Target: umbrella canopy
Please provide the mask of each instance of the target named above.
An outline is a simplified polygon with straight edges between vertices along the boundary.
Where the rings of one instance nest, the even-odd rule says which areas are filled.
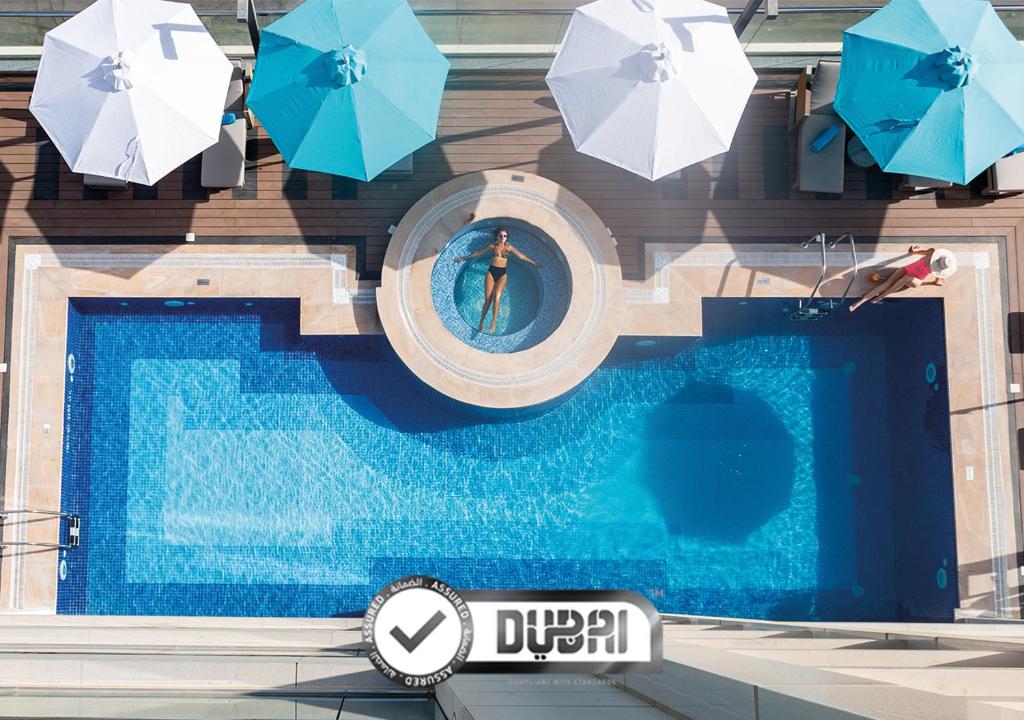
[[[369,180],[435,137],[442,92],[450,65],[420,25],[405,0],[309,0],[263,30],[254,78],[247,101],[290,166]]]
[[[46,34],[29,108],[74,172],[105,176],[150,185],[217,141],[231,72],[230,63],[207,32],[189,4],[159,0],[99,0]]]
[[[577,149],[652,180],[728,150],[756,77],[740,46],[724,8],[701,0],[600,0],[577,8],[546,79]]]
[[[967,183],[995,161],[1024,142],[1024,50],[1003,24],[988,1],[981,0],[896,0],[844,32],[842,64],[834,108],[861,139],[883,170],[963,183]]]

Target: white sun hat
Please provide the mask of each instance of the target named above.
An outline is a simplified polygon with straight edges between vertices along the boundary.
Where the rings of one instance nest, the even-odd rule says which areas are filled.
[[[936,277],[942,279],[950,277],[956,272],[958,265],[956,257],[951,251],[944,249],[937,249],[933,251],[930,263],[930,270]]]
[[[159,0],[99,0],[47,33],[29,108],[73,171],[150,185],[217,141],[232,67],[189,4]]]

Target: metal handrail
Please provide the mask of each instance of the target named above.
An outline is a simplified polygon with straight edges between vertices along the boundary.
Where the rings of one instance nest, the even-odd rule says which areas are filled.
[[[36,515],[48,517],[55,517],[59,520],[66,518],[69,520],[69,543],[52,543],[28,541],[13,541],[5,542],[0,533],[0,551],[10,547],[35,547],[62,550],[69,550],[79,547],[80,531],[80,518],[77,514],[61,511],[34,509],[9,509],[0,511],[0,529],[11,515]]]
[[[0,520],[3,520],[10,515],[21,514],[32,514],[63,517],[72,517],[73,514],[62,511],[26,509],[16,509],[12,510],[0,510]]]
[[[822,265],[821,272],[818,279],[807,300],[808,305],[814,300],[819,289],[827,273],[826,237],[825,233],[819,233],[808,240],[801,243],[802,248],[805,249],[811,244],[815,242],[820,242],[821,250],[821,259]]]
[[[845,239],[849,240],[853,262],[853,270],[847,285],[839,301],[838,305],[842,305],[846,301],[848,294],[854,283],[859,273],[859,262],[857,254],[854,236],[850,233],[846,233],[836,240],[837,245]]]

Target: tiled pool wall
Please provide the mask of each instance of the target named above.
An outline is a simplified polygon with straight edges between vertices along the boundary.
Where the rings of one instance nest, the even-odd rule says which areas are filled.
[[[67,358],[65,366],[64,419],[62,459],[61,510],[80,515],[80,538],[89,538],[89,466],[91,451],[89,444],[92,434],[89,430],[92,415],[88,400],[92,395],[92,374],[89,370],[93,364],[94,344],[91,337],[92,324],[84,321],[75,302],[69,302],[67,334]],[[58,565],[58,573],[62,590],[57,595],[57,613],[82,613],[86,605],[86,590],[88,586],[88,574],[87,553],[63,550]],[[72,572],[77,576],[75,582],[63,582]]]
[[[904,435],[906,441],[890,446],[890,464],[892,476],[892,519],[894,546],[900,550],[895,557],[895,575],[897,595],[902,605],[898,610],[900,616],[915,620],[950,621],[949,608],[958,606],[956,535],[951,457],[950,414],[943,307],[940,299],[920,299],[913,302],[931,306],[928,312],[903,312],[890,330],[888,341],[888,407],[890,427],[923,427],[923,432]]]

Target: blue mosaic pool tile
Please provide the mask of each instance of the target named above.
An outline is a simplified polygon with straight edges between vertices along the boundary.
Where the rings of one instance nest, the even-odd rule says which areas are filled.
[[[83,546],[64,557],[66,577],[57,584],[59,613],[325,616],[358,614],[377,587],[399,575],[427,571],[461,587],[610,587],[640,591],[663,610],[785,619],[948,619],[956,602],[948,425],[933,408],[948,409],[940,305],[923,301],[892,302],[830,323],[790,323],[785,302],[706,301],[703,340],[621,338],[602,367],[566,400],[533,413],[496,420],[446,406],[413,378],[381,337],[300,337],[297,300],[204,300],[174,308],[153,300],[73,300],[69,312],[68,350],[76,359],[67,376],[62,507],[83,514]],[[933,362],[937,383],[925,384],[918,377]],[[906,412],[886,404],[895,386]]]

